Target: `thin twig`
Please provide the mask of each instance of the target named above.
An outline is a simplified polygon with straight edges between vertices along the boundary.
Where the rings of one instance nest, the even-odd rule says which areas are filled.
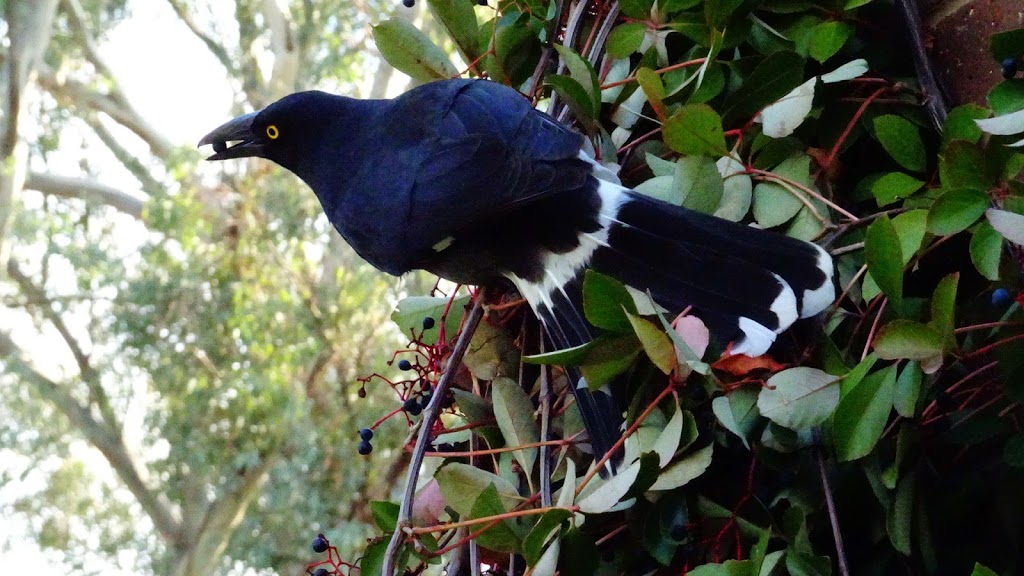
[[[382,570],[382,575],[389,576],[395,573],[395,567],[400,549],[405,536],[405,529],[410,523],[418,477],[434,423],[442,410],[441,405],[455,375],[458,371],[473,335],[483,315],[483,291],[477,293],[476,301],[467,319],[450,357],[447,369],[436,386],[432,399],[423,413],[416,445],[410,460],[405,490],[401,503],[396,527],[385,554]]]
[[[831,489],[828,480],[823,454],[821,448],[816,448],[815,451],[823,488],[835,543],[838,563],[841,576],[849,576],[849,570],[845,554],[843,542]]]
[[[540,461],[540,482],[541,506],[552,506],[552,493],[550,464],[550,451],[547,444],[550,431],[551,401],[550,376],[548,366],[541,365],[540,388],[541,435],[540,437],[541,445],[539,453]],[[543,335],[541,330],[540,347],[541,354],[545,351]]]

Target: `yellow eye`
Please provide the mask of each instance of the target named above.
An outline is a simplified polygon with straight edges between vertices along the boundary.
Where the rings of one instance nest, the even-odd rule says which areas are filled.
[[[266,134],[270,139],[274,140],[278,138],[280,134],[278,128],[274,125],[269,125],[266,129]]]

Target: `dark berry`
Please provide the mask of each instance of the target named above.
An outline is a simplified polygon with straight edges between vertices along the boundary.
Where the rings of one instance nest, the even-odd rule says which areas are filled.
[[[1007,306],[1011,301],[1011,296],[1008,290],[1004,288],[998,288],[992,292],[991,298],[991,302],[993,306],[1001,308]]]
[[[429,330],[435,326],[435,322],[434,318],[428,316],[423,319],[422,325],[424,330]]]
[[[403,359],[399,361],[398,365],[399,369],[404,370],[409,370],[412,368],[412,364],[407,360]]]
[[[359,436],[361,440],[367,441],[371,441],[374,435],[374,431],[368,428],[364,428],[359,431]]]
[[[224,152],[227,148],[226,143],[221,141],[215,141],[213,144],[213,149],[215,153],[219,153]]]
[[[670,536],[673,540],[680,541],[685,539],[687,535],[687,531],[685,526],[681,524],[673,525],[670,531]]]
[[[329,572],[326,568],[320,567],[313,572],[313,576],[328,576]]]
[[[1005,79],[1010,79],[1016,76],[1018,69],[1019,59],[1011,57],[1003,60],[1001,64],[1002,66],[1002,74]]]
[[[442,400],[441,407],[445,409],[451,408],[454,405],[455,401],[454,395],[449,392],[449,394],[445,396]]]
[[[488,1],[486,0],[478,0],[478,4],[481,6],[486,6],[488,5]]]
[[[415,0],[403,0],[403,5],[408,8],[412,8],[415,4]]]
[[[424,406],[428,405],[433,395],[429,392],[424,392],[426,393],[421,394],[421,400],[420,402],[422,406]]]
[[[361,387],[357,392],[358,397],[361,398],[365,398],[367,394],[365,387]]]
[[[314,552],[319,553],[323,553],[328,549],[329,545],[328,541],[323,534],[318,534],[318,536],[313,540],[312,544],[312,548]]]
[[[403,404],[403,410],[407,411],[411,411],[415,409],[415,408],[419,408],[418,400],[414,397],[410,397],[405,400]]]
[[[359,454],[365,456],[371,453],[373,448],[371,443],[366,440],[362,440],[359,444],[357,450]]]
[[[428,382],[424,382],[421,387],[421,391],[425,393],[430,393],[432,390],[432,385]]]

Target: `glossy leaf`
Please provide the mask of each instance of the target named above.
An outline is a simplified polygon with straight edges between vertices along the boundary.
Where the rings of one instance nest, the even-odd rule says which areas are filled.
[[[458,71],[445,53],[409,21],[399,18],[393,18],[382,22],[373,28],[374,40],[383,58],[394,67],[421,82],[450,78],[458,75]]]
[[[662,330],[649,321],[639,316],[627,313],[627,317],[636,335],[648,356],[659,369],[666,374],[670,373],[677,365],[675,349],[668,335]]]
[[[626,314],[636,314],[637,310],[632,296],[621,282],[609,276],[588,269],[585,273],[583,284],[583,299],[584,313],[588,322],[598,328],[618,332],[629,332],[633,330],[633,326]]]
[[[727,126],[751,118],[764,107],[779,99],[804,82],[803,72],[804,60],[796,52],[786,51],[778,51],[768,56],[754,69],[737,90],[727,97],[723,106],[722,117]]]
[[[996,209],[989,209],[985,212],[989,223],[998,233],[1011,242],[1020,246],[1024,246],[1024,215],[1014,213],[1006,210]]]
[[[871,451],[883,431],[892,410],[897,367],[893,365],[870,374],[862,380],[840,400],[833,417],[833,435],[837,456],[840,461],[856,460],[865,456]]]
[[[577,504],[582,512],[588,514],[599,514],[607,511],[617,504],[622,497],[630,490],[640,471],[641,465],[638,461],[611,477],[602,481],[597,488],[581,497]]]
[[[667,491],[683,486],[704,473],[711,464],[714,444],[710,443],[701,449],[680,459],[661,472],[656,481],[648,490],[652,491]]]
[[[508,447],[517,446],[539,442],[540,436],[539,426],[534,417],[534,408],[529,396],[518,383],[505,376],[492,381],[492,394],[495,418]],[[531,474],[538,455],[537,447],[513,451],[513,455],[527,474]]]
[[[908,320],[895,320],[879,329],[878,333],[873,343],[874,350],[881,359],[900,359],[923,360],[941,354],[943,349],[943,335],[933,327]]]
[[[501,520],[477,536],[477,541],[481,547],[498,552],[515,553],[520,551],[521,537],[513,527],[510,520]],[[470,518],[481,518],[503,514],[508,511],[494,484],[490,484],[478,494],[471,509]]]
[[[480,56],[479,29],[475,12],[473,0],[428,0],[429,9],[436,19],[445,29],[467,62],[471,62]]]
[[[914,124],[902,117],[894,115],[885,115],[874,118],[875,136],[892,158],[906,169],[917,172],[923,172],[926,167],[925,148],[918,129]]]
[[[522,548],[528,565],[533,566],[538,562],[545,546],[551,538],[553,533],[557,531],[563,523],[572,517],[572,513],[563,509],[553,509],[543,514],[524,539]]]
[[[902,305],[903,283],[903,257],[899,238],[893,225],[887,216],[882,216],[868,226],[865,239],[865,257],[868,269],[877,285],[893,302],[898,309]]]
[[[924,186],[924,182],[901,172],[892,172],[884,175],[873,183],[871,187],[871,192],[880,207],[886,206],[911,195],[922,188]]]
[[[447,505],[463,516],[470,517],[477,497],[489,486],[494,486],[504,508],[509,509],[520,501],[518,492],[512,484],[503,478],[490,472],[463,463],[451,463],[437,470],[435,477]]]
[[[837,21],[827,21],[816,26],[810,37],[809,53],[812,57],[820,62],[824,62],[833,56],[842,48],[853,32],[853,26],[845,22]]]
[[[724,189],[724,183],[716,165],[708,156],[687,156],[679,159],[676,164],[675,179],[677,187],[682,193],[682,206],[702,213],[709,214],[713,213],[719,205]]]
[[[777,424],[793,430],[799,430],[818,426],[828,418],[836,408],[840,398],[840,387],[836,383],[837,377],[815,368],[807,367],[796,367],[779,372],[768,379],[766,387],[759,394],[757,404],[760,413]]]
[[[989,204],[989,198],[985,192],[974,189],[955,189],[947,191],[935,201],[929,212],[927,227],[928,231],[937,235],[951,235],[966,229],[977,221],[984,213]]]
[[[606,47],[609,56],[613,58],[628,58],[630,55],[639,50],[646,34],[646,29],[642,22],[627,22],[614,27],[608,37]]]
[[[722,121],[717,112],[706,104],[691,104],[683,107],[678,110],[663,123],[662,130],[665,143],[676,152],[687,155],[700,155],[721,156],[727,152],[722,125]]]
[[[398,327],[401,333],[407,336],[414,332],[419,335],[422,342],[429,345],[433,345],[437,343],[439,337],[441,324],[441,317],[446,309],[449,311],[444,323],[446,335],[450,338],[457,333],[460,324],[470,297],[466,296],[459,297],[452,301],[449,308],[449,298],[418,296],[410,296],[399,301],[396,310],[392,312],[390,318]],[[423,321],[427,316],[435,320],[434,326],[428,330],[423,330]]]
[[[986,221],[982,221],[973,232],[969,248],[972,262],[980,274],[986,278],[993,281],[999,279],[999,267],[1003,246],[1003,236]]]

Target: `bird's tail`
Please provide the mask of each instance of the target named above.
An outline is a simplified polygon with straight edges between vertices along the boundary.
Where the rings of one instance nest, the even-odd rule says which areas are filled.
[[[613,182],[594,178],[589,183],[601,198],[596,229],[579,235],[579,246],[570,252],[545,256],[545,278],[539,283],[515,282],[541,318],[550,344],[559,350],[589,342],[594,335],[582,312],[582,280],[585,268],[593,268],[651,296],[673,316],[687,308],[708,325],[718,342],[729,345],[730,353],[757,356],[766,352],[779,334],[800,318],[810,317],[822,311],[834,300],[832,260],[828,253],[811,243],[705,215],[640,194]],[[622,414],[608,389],[591,392],[573,368],[567,369],[573,391],[597,457],[609,450],[621,434]]]

